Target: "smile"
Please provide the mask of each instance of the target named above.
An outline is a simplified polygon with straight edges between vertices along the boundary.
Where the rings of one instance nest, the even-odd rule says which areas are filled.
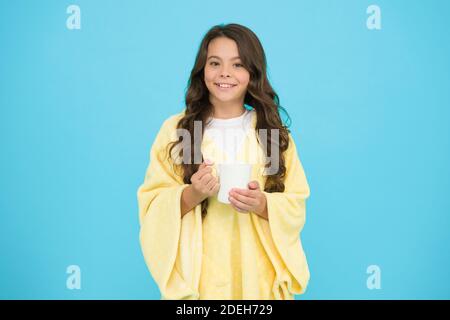
[[[222,89],[227,89],[232,88],[236,86],[235,84],[229,84],[219,83],[215,83],[215,85]]]

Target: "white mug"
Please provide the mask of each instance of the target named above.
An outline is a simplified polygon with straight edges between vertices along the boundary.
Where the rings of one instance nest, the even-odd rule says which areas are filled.
[[[233,188],[248,189],[248,184],[251,178],[252,166],[251,164],[229,163],[223,164],[218,164],[217,169],[217,173],[219,177],[220,187],[218,194],[218,201],[226,204],[230,203],[228,199],[230,190]]]

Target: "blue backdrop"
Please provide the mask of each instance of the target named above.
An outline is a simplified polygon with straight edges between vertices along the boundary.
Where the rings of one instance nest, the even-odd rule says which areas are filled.
[[[311,196],[307,202],[307,222],[301,235],[311,272],[308,291],[298,299],[450,299],[449,177],[450,101],[448,1],[363,0],[319,1],[228,1],[220,4],[209,1],[0,1],[0,121],[1,125],[0,234],[0,299],[159,299],[159,292],[148,271],[140,251],[136,190],[143,181],[151,145],[160,126],[167,117],[182,110],[187,82],[201,38],[212,25],[234,22],[248,26],[258,35],[266,51],[270,80],[292,119],[291,129],[311,188]],[[66,284],[69,265],[78,265],[81,271],[81,289],[69,289]],[[367,286],[368,268],[373,264],[381,271],[381,288],[372,290]],[[381,16],[381,29],[368,29],[367,22],[371,15],[367,10],[370,5],[378,5]],[[80,9],[80,29],[68,29],[68,7],[73,4]]]

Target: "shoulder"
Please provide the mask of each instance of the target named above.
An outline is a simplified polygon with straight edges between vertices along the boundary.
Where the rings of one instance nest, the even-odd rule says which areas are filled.
[[[165,119],[160,127],[154,142],[154,145],[158,146],[162,146],[174,140],[174,139],[177,140],[176,131],[177,125],[180,119],[184,116],[185,112],[184,109],[183,111],[176,114],[174,114]]]
[[[288,145],[288,149],[287,147],[286,153],[287,157],[294,157],[298,156],[297,152],[297,148],[296,143],[292,134],[292,132],[289,132],[288,135],[289,140]]]
[[[162,125],[161,124],[160,133],[161,131],[169,135],[173,135],[175,132],[179,121],[183,118],[185,114],[185,110],[184,110],[180,112],[172,115],[165,119]]]
[[[179,121],[182,119],[185,114],[185,113],[184,109],[183,111],[176,114],[174,114],[165,119],[161,127],[161,130],[169,130],[167,131],[175,130]]]
[[[253,128],[253,130],[256,126],[257,118],[257,114],[254,108],[249,110],[247,110],[247,113],[244,120],[245,123],[247,128]]]

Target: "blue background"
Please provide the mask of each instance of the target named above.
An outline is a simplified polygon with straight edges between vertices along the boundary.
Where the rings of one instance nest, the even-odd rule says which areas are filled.
[[[187,82],[201,38],[212,25],[235,22],[248,26],[258,35],[266,51],[270,80],[292,119],[291,129],[311,188],[311,195],[307,203],[307,222],[301,235],[311,272],[308,291],[298,299],[450,299],[449,177],[450,101],[448,1],[322,1],[229,1],[222,3],[205,1],[0,1],[0,128],[1,132],[0,201],[0,299],[160,299],[159,292],[148,271],[140,251],[136,190],[143,181],[152,142],[163,120],[183,109]],[[372,4],[381,7],[382,30],[368,30],[366,8]],[[67,8],[72,3],[81,8],[81,31],[66,28]],[[73,263],[81,268],[81,290],[68,290],[66,268]],[[368,265],[378,265],[381,269],[381,290],[369,290],[366,285]]]

